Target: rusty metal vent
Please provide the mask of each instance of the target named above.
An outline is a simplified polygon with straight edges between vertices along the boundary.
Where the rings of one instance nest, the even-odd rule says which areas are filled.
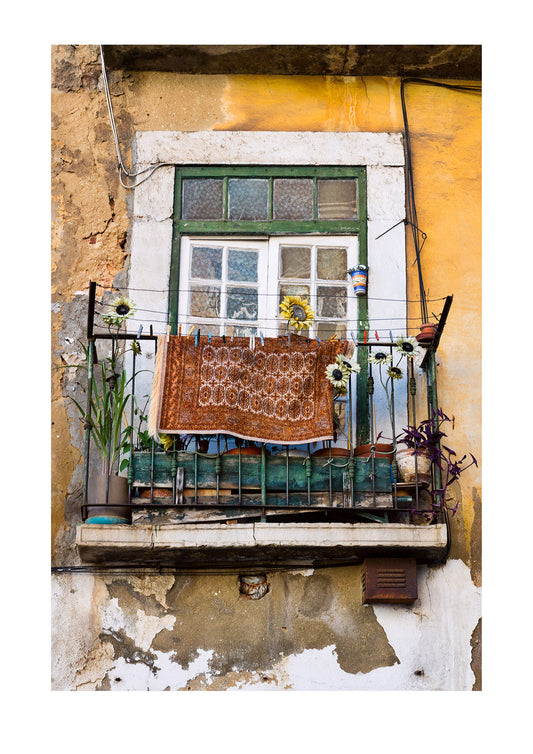
[[[363,604],[380,603],[397,603],[404,604],[414,602],[417,598],[416,558],[369,558],[364,560],[362,570]]]

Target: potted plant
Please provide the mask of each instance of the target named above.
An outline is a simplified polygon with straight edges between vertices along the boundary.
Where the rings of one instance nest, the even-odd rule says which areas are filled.
[[[362,296],[366,294],[368,277],[368,266],[360,264],[355,267],[348,269],[347,273],[351,278],[354,291],[357,296]]]
[[[118,474],[127,467],[130,459],[124,458],[118,470],[120,457],[132,441],[133,428],[126,420],[126,407],[131,397],[129,386],[133,378],[128,376],[126,370],[118,366],[119,360],[128,349],[118,350],[117,343],[120,329],[124,321],[134,313],[134,303],[120,296],[110,303],[111,311],[101,317],[116,337],[112,341],[111,357],[101,358],[97,370],[89,359],[89,349],[83,345],[86,364],[79,365],[88,372],[87,404],[84,408],[75,398],[71,398],[79,413],[84,426],[102,461],[101,472],[97,474],[87,473],[87,521],[95,523],[128,523],[130,514],[128,479]],[[140,354],[140,349],[136,341],[132,341],[131,349]]]
[[[448,423],[454,426],[454,418],[449,418],[440,408],[430,419],[426,419],[417,426],[409,426],[405,428],[398,442],[406,446],[404,450],[397,450],[396,455],[401,481],[415,481],[417,477],[422,480],[430,478],[431,465],[434,464],[440,470],[441,484],[430,491],[434,499],[434,505],[436,509],[443,507],[447,509],[448,489],[461,475],[468,468],[473,465],[478,466],[477,461],[471,453],[465,454],[459,459],[454,450],[440,441],[447,436],[441,427]],[[451,509],[452,515],[456,513],[458,502]]]
[[[120,523],[127,522],[129,518],[127,478],[117,473],[117,467],[121,453],[126,450],[131,440],[132,428],[124,419],[126,406],[131,397],[127,387],[131,380],[123,369],[118,372],[111,359],[106,358],[101,361],[98,373],[89,374],[88,391],[89,398],[87,407],[83,407],[75,398],[71,398],[79,412],[85,429],[90,429],[90,437],[102,461],[101,474],[89,474],[87,490],[88,520],[95,522],[95,518],[113,519],[105,522]],[[105,516],[99,516],[101,505],[106,505]],[[124,459],[120,470],[124,470],[128,459]]]

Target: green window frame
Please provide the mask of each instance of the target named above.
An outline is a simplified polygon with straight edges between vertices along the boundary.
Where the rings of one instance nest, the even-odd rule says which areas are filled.
[[[312,234],[355,235],[359,236],[360,262],[367,265],[367,232],[366,169],[362,167],[328,166],[178,166],[175,172],[172,255],[170,283],[171,295],[169,302],[170,323],[175,333],[179,283],[180,242],[182,235],[299,235]],[[194,220],[182,218],[183,180],[190,178],[222,178],[223,190],[222,207],[222,220]],[[268,206],[269,220],[235,220],[229,218],[228,186],[231,178],[263,178],[268,180]],[[273,219],[273,187],[275,178],[305,178],[313,180],[313,219],[303,220]],[[357,218],[349,220],[338,220],[320,219],[318,215],[318,180],[323,179],[344,179],[356,179],[357,185]]]
[[[206,165],[176,166],[175,172],[172,247],[169,294],[169,323],[173,334],[177,333],[177,320],[180,279],[180,249],[182,236],[235,236],[312,235],[359,236],[359,263],[368,265],[367,222],[367,181],[366,168],[359,166],[310,166]],[[233,178],[262,178],[268,181],[268,220],[238,220],[229,218],[229,181]],[[313,180],[313,198],[312,219],[275,219],[273,215],[273,201],[274,181],[278,178],[302,178]],[[211,179],[222,180],[222,201],[221,218],[214,220],[187,219],[182,216],[183,182],[188,179]],[[320,219],[319,214],[319,179],[351,179],[356,181],[356,217],[352,219]],[[367,401],[367,392],[362,380],[358,380],[357,391],[357,441],[365,441],[369,434],[369,418],[365,409]],[[358,298],[358,316],[353,328],[358,338],[362,337],[365,329],[368,325],[368,310],[366,297]],[[367,368],[366,349],[358,349],[361,369],[364,374]]]

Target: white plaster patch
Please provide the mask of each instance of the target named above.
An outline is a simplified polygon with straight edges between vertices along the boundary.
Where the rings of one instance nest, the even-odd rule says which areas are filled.
[[[282,658],[267,674],[277,682],[275,688],[299,691],[329,691],[342,690],[365,691],[447,690],[470,691],[476,679],[470,667],[471,654],[470,637],[481,615],[481,590],[473,585],[467,566],[461,560],[450,560],[443,566],[434,568],[420,567],[419,580],[419,600],[411,607],[400,605],[375,605],[364,608],[374,611],[399,661],[391,666],[377,668],[368,673],[347,674],[339,665],[335,645],[329,645],[320,649],[310,649]],[[239,688],[250,690],[262,690],[267,687],[259,678],[242,684]]]
[[[145,651],[149,650],[155,636],[163,629],[172,630],[176,620],[175,616],[167,615],[160,617],[149,615],[138,608],[134,618],[126,615],[120,607],[117,598],[112,598],[100,611],[102,630],[115,633],[123,630],[136,646]]]
[[[476,679],[471,668],[471,636],[481,616],[481,588],[476,588],[471,579],[469,570],[462,560],[448,560],[445,565],[438,568],[420,567],[418,580],[419,598],[410,610],[400,606],[375,605],[373,609],[389,640],[400,662],[396,667],[376,669],[368,675],[362,688],[381,688],[385,690],[447,690],[470,691]]]
[[[51,589],[51,619],[52,641],[51,647],[52,669],[52,690],[67,690],[74,687],[77,674],[85,664],[95,638],[95,631],[93,625],[92,603],[94,586],[94,577],[84,574],[64,574],[53,578]]]
[[[197,658],[185,668],[172,660],[172,653],[155,652],[156,658],[154,671],[145,663],[139,662],[135,663],[127,662],[124,658],[120,657],[108,673],[112,690],[155,691],[161,691],[165,690],[176,691],[184,688],[198,676],[209,672],[209,663],[215,651],[199,649]]]

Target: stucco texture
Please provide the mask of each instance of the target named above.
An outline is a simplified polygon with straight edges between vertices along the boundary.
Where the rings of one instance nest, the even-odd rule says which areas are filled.
[[[56,574],[54,584],[53,688],[58,689],[221,689],[252,686],[277,689],[318,688],[480,688],[480,663],[478,658],[480,562],[480,469],[473,468],[461,479],[459,512],[453,520],[452,559],[444,566],[419,572],[419,599],[412,608],[361,605],[359,567],[269,574],[270,593],[252,603],[239,594],[236,575],[202,574],[156,576],[77,574]],[[52,475],[52,545],[54,566],[74,566],[80,563],[72,537],[79,521],[82,449],[80,425],[67,398],[74,378],[61,368],[80,351],[75,342],[85,336],[84,306],[90,279],[107,286],[127,283],[131,196],[119,182],[115,150],[102,85],[98,46],[60,45],[52,48]],[[452,439],[458,451],[481,456],[480,355],[481,176],[480,159],[481,96],[434,87],[412,85],[406,89],[419,226],[429,236],[422,252],[424,282],[431,301],[429,311],[441,310],[442,298],[452,293],[455,298],[439,351],[439,399],[445,411],[457,417]],[[191,75],[170,73],[113,71],[108,76],[124,163],[131,166],[130,149],[135,132],[146,130],[227,130],[402,131],[400,80],[388,78]],[[418,299],[414,254],[408,230],[408,298]],[[451,584],[456,590],[454,598],[464,609],[446,617]],[[442,673],[442,662],[429,649],[435,636],[449,663]],[[420,656],[416,636],[428,650]],[[416,303],[408,316],[420,316]]]

